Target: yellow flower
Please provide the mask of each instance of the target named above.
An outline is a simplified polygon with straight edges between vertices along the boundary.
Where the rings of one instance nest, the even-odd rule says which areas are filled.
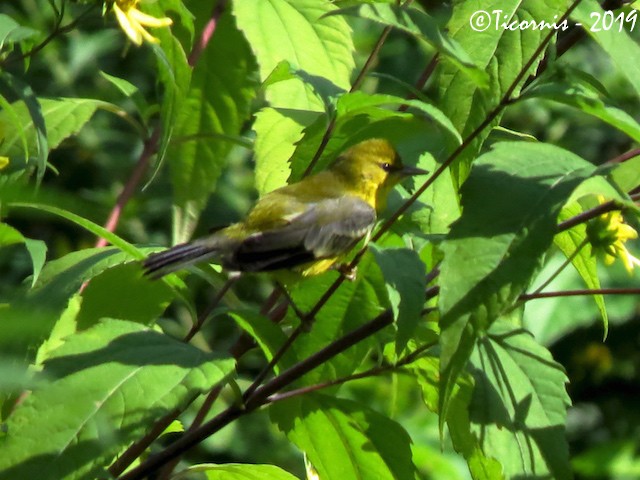
[[[141,45],[143,39],[151,43],[157,43],[158,39],[152,36],[144,27],[162,27],[171,25],[173,21],[169,18],[157,18],[146,14],[140,11],[137,7],[141,0],[115,0],[113,7],[117,19],[122,29],[135,45]]]
[[[604,261],[606,265],[611,265],[617,258],[621,259],[627,271],[631,273],[635,266],[640,267],[640,260],[632,255],[626,248],[625,243],[629,240],[638,238],[638,232],[630,226],[624,223],[622,214],[618,211],[612,211],[604,214],[591,221],[587,226],[587,235],[592,246],[592,251],[601,253],[604,257]],[[601,204],[605,201],[602,196],[598,196],[598,199]]]

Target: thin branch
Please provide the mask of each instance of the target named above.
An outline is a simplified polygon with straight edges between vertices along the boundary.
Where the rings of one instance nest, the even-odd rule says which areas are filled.
[[[578,246],[574,252],[568,257],[565,260],[560,267],[555,270],[552,275],[549,276],[532,294],[538,294],[548,286],[575,258],[579,253],[589,242],[586,237]]]
[[[188,432],[156,455],[152,456],[120,477],[119,480],[141,480],[161,467],[237,419],[255,410],[267,402],[268,397],[299,379],[306,374],[352,346],[373,335],[393,322],[393,316],[391,311],[387,310],[373,320],[340,338],[323,349],[282,373],[255,391],[248,399],[244,407],[233,405],[215,417],[198,428]]]
[[[558,224],[557,228],[557,232],[563,232],[597,217],[605,213],[616,210],[620,210],[620,206],[613,201],[608,201],[585,211]]]
[[[10,56],[1,64],[6,66],[32,56],[39,52],[58,36],[58,35],[66,33],[76,28],[84,19],[87,15],[93,11],[97,4],[91,5],[86,9],[74,20],[65,26],[61,26],[64,14],[64,2],[60,11],[56,12],[57,16],[56,23],[52,32],[39,44],[35,46],[30,50],[17,56]]]
[[[511,100],[511,96],[530,68],[552,38],[555,33],[552,29],[546,36],[510,85],[496,107],[488,113],[484,121],[477,127],[472,132],[409,199],[387,220],[373,236],[371,241],[376,242],[397,220],[433,183],[475,139],[497,117],[500,112]],[[301,333],[310,328],[316,315],[345,280],[345,276],[339,276],[331,285],[306,316],[306,322],[302,322],[292,333],[285,344],[280,349],[272,360],[267,367],[272,368],[286,352]],[[355,256],[348,268],[353,270],[364,255],[367,249],[366,244]],[[580,0],[575,0],[559,21],[559,24],[566,19],[577,6]],[[260,381],[267,377],[262,371]],[[256,382],[254,381],[250,388],[255,388]]]
[[[114,461],[108,469],[109,472],[112,476],[116,477],[126,470],[149,446],[152,442],[156,440],[177,417],[182,412],[178,410],[174,410],[160,419],[153,424],[148,432],[140,439],[133,444]]]
[[[196,64],[202,53],[210,41],[214,33],[220,18],[226,7],[227,0],[219,0],[217,4],[214,7],[209,20],[204,27],[202,32],[199,38],[194,45],[188,57],[188,64],[193,67]]]
[[[361,85],[367,73],[368,73],[372,66],[392,28],[391,26],[385,27],[366,61],[352,85],[349,91],[350,93],[356,91]],[[303,177],[305,177],[311,173],[317,162],[322,154],[328,143],[334,128],[336,120],[334,116],[329,123],[321,141],[313,157],[303,173]]]
[[[389,371],[397,370],[419,359],[422,354],[427,350],[437,345],[437,341],[419,347],[406,356],[400,359],[394,364],[380,365],[359,373],[346,376],[333,380],[280,393],[276,393],[268,397],[265,403],[272,403],[294,397],[321,390],[329,387],[343,384],[355,380],[376,376]]]
[[[421,91],[424,87],[431,76],[434,72],[436,68],[439,61],[439,55],[437,52],[432,58],[423,71],[415,85],[416,91]],[[411,100],[417,98],[416,93],[411,92],[407,95],[406,100]],[[403,112],[409,108],[409,104],[402,104],[398,109],[398,111]]]
[[[110,232],[114,232],[118,224],[122,212],[134,193],[149,165],[151,157],[156,153],[160,136],[160,128],[158,125],[154,130],[150,138],[145,141],[144,147],[133,171],[123,189],[119,195],[114,206],[109,215],[105,227]],[[96,243],[96,247],[103,247],[108,244],[107,240],[100,237]]]
[[[640,148],[635,148],[623,153],[622,154],[607,161],[604,165],[612,164],[616,164],[623,163],[635,157],[640,155]]]
[[[579,296],[587,296],[599,294],[604,295],[640,295],[640,288],[603,288],[601,289],[584,289],[568,290],[552,292],[544,292],[520,295],[519,299],[525,301],[544,298]]]
[[[528,71],[546,47],[555,34],[555,30],[551,30],[542,41],[507,89],[496,107],[488,113],[483,122],[475,128],[455,151],[445,160],[413,195],[385,222],[372,238],[374,242],[379,239],[408,208],[415,203],[418,199],[434,182],[444,171],[448,169],[457,158],[476,138],[498,116],[502,109],[512,101],[512,95]],[[581,0],[575,0],[563,15],[558,21],[559,24],[566,20]]]
[[[118,199],[116,205],[112,211],[107,222],[107,228],[113,231],[117,225],[122,210],[134,192],[149,164],[151,156],[156,153],[160,134],[160,126],[155,128],[150,138],[146,143],[135,169]],[[151,444],[164,430],[162,426],[163,418],[153,426],[151,431],[140,440],[129,447],[114,464],[108,470],[116,477],[129,467],[134,460],[140,457]],[[201,34],[199,41],[192,51],[189,56],[189,64],[193,67],[199,58],[201,53],[210,41],[216,26],[216,21],[210,21]],[[219,15],[218,8],[226,3],[226,0],[221,0],[214,8],[212,15],[212,20]],[[172,420],[178,417],[181,412],[176,411]],[[98,246],[107,244],[100,239]],[[200,51],[195,52],[196,48]]]
[[[200,330],[213,311],[217,308],[224,296],[235,283],[239,280],[240,276],[238,275],[231,275],[217,293],[208,306],[198,317],[185,337],[183,341],[188,343]]]

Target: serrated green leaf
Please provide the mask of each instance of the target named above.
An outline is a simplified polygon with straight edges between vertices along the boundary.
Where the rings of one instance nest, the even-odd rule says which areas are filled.
[[[265,88],[280,82],[293,79],[298,79],[304,83],[305,87],[309,87],[323,103],[324,109],[328,114],[331,111],[337,97],[341,94],[345,93],[344,89],[339,87],[326,78],[318,75],[313,75],[301,69],[295,68],[288,61],[282,60],[263,82],[262,87]]]
[[[271,407],[270,411],[273,421],[277,423],[279,429],[306,454],[309,460],[323,480],[341,480],[348,478],[404,479],[408,480],[416,478],[416,471],[411,459],[410,438],[406,432],[399,424],[359,403],[348,400],[321,395],[307,395],[302,397],[279,402]]]
[[[285,342],[287,337],[279,327],[264,316],[252,311],[246,310],[241,310],[228,313],[244,331],[254,339],[263,352],[267,361],[271,360]],[[281,365],[288,366],[293,365],[295,357],[292,350],[288,350],[284,355],[282,359],[274,368],[275,372],[278,373]]]
[[[194,347],[131,322],[108,319],[88,330],[68,337],[65,343],[51,354],[42,373],[53,380],[32,393],[15,410],[6,423],[7,433],[1,440],[3,452],[0,463],[4,478],[77,479],[94,477],[109,465],[119,451],[144,435],[152,422],[173,410],[182,407],[196,395],[206,391],[223,381],[234,369],[234,360],[217,358]]]
[[[612,170],[611,175],[612,180],[619,188],[623,192],[628,192],[639,185],[640,185],[640,156],[628,160],[618,165]]]
[[[329,15],[348,15],[368,19],[384,25],[388,25],[417,37],[427,42],[452,61],[464,72],[480,86],[486,86],[488,77],[485,72],[477,68],[470,56],[454,41],[443,32],[436,20],[423,11],[389,3],[369,3],[339,9],[330,13]]]
[[[476,435],[481,439],[482,449],[502,463],[506,478],[572,478],[565,433],[566,413],[571,402],[564,386],[568,380],[561,365],[554,362],[548,350],[538,344],[529,333],[521,329],[514,329],[510,322],[498,321],[493,324],[487,336],[480,339],[471,360],[474,368],[472,372],[475,380],[475,387],[470,413]]]
[[[128,263],[110,268],[99,275],[95,276],[82,292],[83,300],[83,305],[77,320],[80,329],[85,329],[96,324],[100,319],[106,317],[131,321],[147,325],[152,324],[166,309],[175,296],[173,290],[164,282],[154,281],[140,275],[141,267],[136,263]],[[126,299],[136,299],[130,302]]]
[[[200,473],[204,474],[207,480],[297,480],[297,477],[274,465],[244,464],[201,464],[190,467],[184,471],[175,476],[175,480],[186,479],[193,473]]]
[[[626,134],[635,140],[640,142],[640,124],[630,115],[621,109],[609,104],[600,91],[593,85],[593,81],[582,72],[573,72],[565,70],[560,73],[560,78],[551,77],[551,82],[536,85],[521,96],[522,99],[535,98],[543,98],[559,102],[577,109],[589,115],[594,116]]]
[[[441,411],[446,413],[450,392],[456,377],[465,366],[476,338],[497,318],[513,307],[513,303],[528,285],[539,265],[541,257],[551,245],[556,229],[558,213],[575,188],[595,171],[594,167],[572,153],[551,145],[525,142],[508,142],[495,145],[493,150],[479,158],[462,191],[462,216],[453,226],[442,247],[445,258],[441,265],[439,306],[441,313],[442,374]]]
[[[344,281],[339,289],[335,292],[318,313],[313,326],[313,334],[300,337],[295,343],[294,351],[298,358],[306,358],[340,337],[374,318],[389,307],[389,303],[382,273],[369,254],[359,263],[355,281]],[[306,375],[300,382],[306,385],[333,379],[350,374],[361,364],[367,353],[376,343],[376,338],[369,338],[338,355]],[[300,282],[292,287],[290,293],[298,309],[308,313],[336,279],[336,274],[331,272],[319,276],[306,278],[304,282]],[[292,321],[296,321],[293,312],[289,312]]]
[[[456,130],[442,112],[432,105],[419,101],[409,101],[392,95],[380,94],[372,95],[357,91],[340,96],[337,102],[335,119],[332,134],[315,166],[314,171],[322,170],[343,151],[362,140],[373,137],[386,138],[398,146],[406,139],[414,137],[422,137],[425,145],[425,130],[433,127],[428,123],[434,122],[451,138],[453,143],[458,143],[461,139]],[[297,144],[295,152],[291,158],[291,181],[299,180],[322,142],[326,129],[327,121],[325,117],[321,117],[304,130],[304,136]],[[399,112],[384,107],[405,104],[412,106],[411,113]]]
[[[587,244],[586,224],[580,224],[568,230],[560,233],[554,237],[554,242],[567,258],[572,258],[572,264],[589,289],[600,289],[600,282],[597,273],[597,261],[595,256],[591,252]],[[608,331],[608,317],[605,303],[604,296],[600,294],[592,294],[594,300],[602,318],[604,327],[604,337],[606,338]],[[583,212],[579,204],[575,203],[563,208],[558,218],[559,223]]]
[[[76,293],[69,301],[67,306],[53,326],[50,334],[38,349],[34,364],[40,366],[49,358],[52,352],[64,343],[64,339],[77,331],[77,317],[82,304],[82,296]]]
[[[10,92],[22,101],[26,108],[35,139],[36,153],[36,174],[38,183],[42,180],[46,167],[49,150],[49,146],[47,134],[47,128],[40,103],[30,85],[24,83],[20,80],[5,71],[0,78],[0,95],[5,91]],[[5,132],[0,138],[0,145],[2,145]],[[0,126],[0,132],[4,131]]]
[[[219,137],[212,139],[214,135],[234,136],[239,134],[249,115],[250,106],[258,86],[254,73],[256,66],[249,48],[240,32],[236,29],[231,14],[227,13],[220,18],[210,45],[204,51],[194,69],[189,90],[180,107],[175,125],[173,141],[166,155],[170,166],[174,197],[174,226],[173,243],[180,243],[189,239],[195,227],[201,211],[204,207],[209,195],[213,191],[226,163],[226,157],[234,143]]]
[[[418,325],[422,317],[421,313],[425,302],[426,278],[425,266],[416,252],[408,249],[379,249],[371,244],[370,248],[376,258],[376,262],[381,269],[385,279],[385,283],[396,321],[397,328],[396,351],[398,355],[403,351]]]
[[[489,84],[487,89],[479,88],[475,82],[467,76],[460,73],[456,65],[444,63],[438,81],[441,98],[440,107],[461,134],[464,139],[486,120],[488,113],[498,106],[502,97],[530,59],[549,32],[542,29],[509,30],[495,25],[496,17],[519,23],[521,21],[554,22],[563,14],[570,2],[566,0],[556,2],[511,0],[498,2],[491,0],[466,1],[458,0],[454,6],[453,13],[447,25],[451,38],[461,46],[480,68],[489,74]],[[454,184],[459,187],[467,177],[471,165],[492,127],[499,123],[501,115],[497,115],[490,125],[465,149],[452,166]],[[475,31],[470,20],[478,16],[479,11],[488,12],[487,27],[484,31]],[[537,69],[540,55],[522,78],[520,84]],[[519,85],[512,94],[518,95]]]
[[[636,95],[640,95],[640,47],[624,28],[619,30],[617,21],[612,29],[602,28],[602,23],[598,28],[594,28],[594,24],[604,13],[598,2],[594,0],[582,0],[571,15],[572,20],[580,22],[585,30],[611,58],[617,66],[619,71],[625,76],[635,91]],[[593,15],[594,11],[600,15]]]
[[[351,73],[354,67],[353,52],[354,48],[349,26],[342,17],[321,18],[325,14],[336,9],[330,2],[319,2],[315,0],[248,0],[241,2],[233,2],[233,11],[240,29],[244,34],[252,48],[259,66],[261,80],[265,80],[281,61],[287,61],[292,67],[322,78],[341,89],[349,90]],[[322,100],[297,77],[270,86],[266,89],[265,96],[271,107],[259,114],[253,128],[256,133],[255,151],[256,169],[256,182],[259,193],[263,194],[285,184],[290,172],[288,161],[302,135],[302,131],[318,118],[319,113],[325,110]]]
[[[5,14],[0,14],[0,52],[4,47],[6,43],[10,43],[19,42],[28,38],[38,35],[38,31],[28,27],[22,26],[9,16]]]
[[[91,118],[98,108],[113,110],[116,106],[100,100],[77,98],[57,98],[53,99],[41,98],[39,100],[48,138],[49,149],[55,149],[65,139],[77,133]],[[27,107],[23,102],[12,104],[13,110],[19,121],[19,125],[15,124],[14,118],[9,116],[5,110],[0,110],[0,131],[2,135],[0,143],[0,154],[11,156],[30,155],[37,150],[36,127]],[[26,143],[19,142],[24,136]]]
[[[154,30],[154,35],[159,39],[159,43],[152,46],[157,62],[158,78],[163,88],[160,104],[160,112],[162,128],[157,150],[158,156],[157,169],[161,164],[173,134],[178,114],[187,94],[191,80],[192,71],[189,65],[186,54],[179,40],[172,35],[169,29],[162,28]],[[154,16],[160,17],[164,15],[160,4],[149,3],[147,7],[152,13],[156,12]]]
[[[348,90],[350,86],[350,77],[354,64],[352,55],[353,45],[349,27],[343,18],[336,17],[323,19],[323,15],[337,9],[331,3],[312,0],[247,0],[233,3],[233,12],[241,29],[253,49],[260,68],[261,79],[265,80],[282,60],[288,61],[293,67],[315,75],[321,76],[342,89]],[[293,108],[307,110],[322,110],[321,102],[309,94],[300,82],[293,79],[281,84],[271,86],[266,93],[267,99],[273,107]],[[272,25],[278,25],[278,28],[264,28]]]
[[[498,461],[492,457],[491,452],[483,452],[480,442],[473,431],[469,415],[469,407],[473,392],[473,378],[466,373],[458,378],[454,387],[451,398],[451,406],[446,420],[453,445],[457,452],[461,453],[466,460],[473,479],[478,480],[499,480],[503,478],[502,467]],[[423,398],[428,408],[435,413],[439,413],[439,360],[434,357],[423,357],[410,365],[409,369],[414,373],[422,391]]]
[[[286,109],[278,109],[267,107],[257,113],[253,128],[258,133],[255,143],[256,166],[255,175],[256,188],[261,196],[286,184],[291,174],[291,168],[289,160],[296,150],[296,145],[301,139],[305,126],[311,125],[315,122],[321,122],[326,127],[328,121],[325,116],[318,112]]]
[[[61,217],[83,228],[99,237],[103,238],[113,245],[137,259],[143,259],[143,254],[136,247],[122,239],[114,233],[110,232],[103,227],[94,223],[87,219],[66,210],[45,204],[20,202],[10,203],[11,208],[28,208],[47,212]]]
[[[24,237],[21,233],[12,227],[4,223],[0,223],[0,247],[20,243],[24,244],[30,256],[33,270],[32,279],[32,287],[35,283],[45,262],[47,247],[45,242]]]

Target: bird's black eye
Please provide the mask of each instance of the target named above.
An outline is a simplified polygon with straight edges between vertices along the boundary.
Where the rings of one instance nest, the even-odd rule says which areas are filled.
[[[394,170],[393,165],[389,164],[391,163],[382,163],[381,166],[382,169],[387,172],[390,172]]]

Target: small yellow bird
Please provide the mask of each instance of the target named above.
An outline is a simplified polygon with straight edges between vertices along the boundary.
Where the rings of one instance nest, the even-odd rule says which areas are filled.
[[[156,278],[200,261],[212,260],[230,271],[251,272],[290,270],[303,276],[316,275],[336,266],[336,262],[362,239],[370,234],[378,214],[384,209],[389,191],[406,176],[429,173],[421,169],[404,166],[392,145],[385,139],[370,139],[361,142],[344,152],[327,170],[271,192],[259,199],[244,221],[229,226],[201,239],[175,246],[165,251],[152,254],[143,262],[146,273]]]

